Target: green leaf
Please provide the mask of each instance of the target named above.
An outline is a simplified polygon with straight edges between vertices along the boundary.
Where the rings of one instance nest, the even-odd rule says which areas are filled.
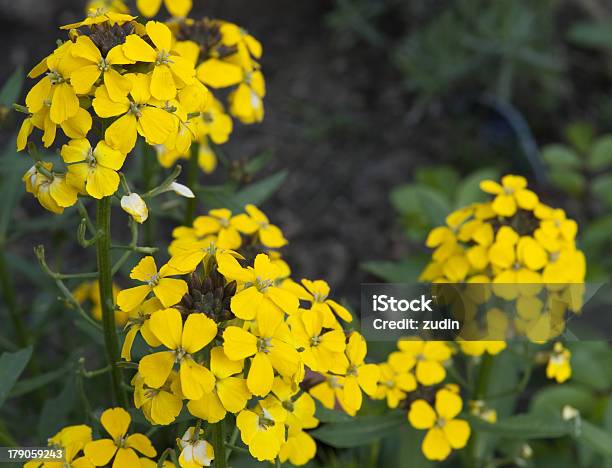
[[[347,414],[343,412],[330,409],[324,407],[319,401],[315,401],[316,409],[316,416],[319,421],[323,423],[334,423],[352,421],[352,417]]]
[[[386,466],[396,468],[431,468],[437,465],[435,462],[427,460],[423,454],[421,446],[426,431],[419,431],[413,428],[408,424],[403,424],[390,436],[383,440],[378,466]]]
[[[12,74],[2,87],[0,91],[0,105],[7,107],[11,107],[17,100],[23,85],[24,78],[24,74],[22,68],[18,67]]]
[[[475,416],[467,415],[473,430],[487,433],[507,438],[532,439],[553,438],[562,437],[574,433],[575,429],[575,423],[561,420],[560,417],[550,417],[537,414],[527,413],[513,416],[499,420],[496,424],[491,424]]]
[[[598,21],[596,22],[576,22],[569,30],[568,39],[575,44],[586,48],[603,49],[605,50],[612,49],[612,23],[605,21]]]
[[[553,144],[543,147],[541,155],[542,157],[551,168],[566,169],[576,169],[581,166],[581,162],[580,158],[573,149],[561,144]]]
[[[582,174],[575,172],[571,172],[564,169],[559,169],[553,168],[550,173],[550,179],[553,185],[573,195],[580,195],[584,190],[586,182]]]
[[[459,182],[459,175],[456,170],[451,166],[442,165],[440,166],[436,166],[420,168],[416,169],[415,174],[415,181],[421,185],[429,187],[443,194],[447,200],[452,198]]]
[[[573,384],[562,384],[564,385],[546,387],[538,391],[530,403],[530,411],[534,413],[560,415],[564,406],[569,405],[579,410],[583,414],[587,414],[591,412],[596,402],[592,393],[588,390],[580,386]]]
[[[237,210],[242,210],[246,204],[251,204],[258,205],[264,202],[269,198],[277,191],[288,176],[288,170],[284,170],[251,184],[245,188],[239,191],[232,197],[231,202],[233,203]]]
[[[593,193],[604,205],[608,207],[612,207],[612,174],[607,174],[596,177],[592,182],[591,189]]]
[[[597,140],[594,145],[588,157],[588,165],[593,170],[602,170],[612,165],[612,135],[607,135]]]
[[[1,408],[7,398],[30,359],[32,352],[32,347],[30,346],[13,353],[9,353],[5,352],[0,355],[0,406]]]
[[[566,138],[577,151],[582,154],[586,154],[592,145],[595,134],[595,131],[593,127],[590,123],[582,121],[577,121],[567,126],[564,131]]]
[[[432,227],[444,223],[445,218],[451,209],[450,203],[444,194],[428,186],[415,184],[406,184],[393,189],[390,195],[391,201],[398,212],[402,214],[417,215],[425,221],[426,225]]]
[[[48,384],[64,376],[68,371],[70,367],[64,367],[40,375],[35,377],[19,381],[13,388],[10,394],[10,397],[20,396],[31,392]]]
[[[466,206],[472,203],[483,201],[488,197],[480,188],[480,181],[488,179],[497,179],[499,174],[496,169],[488,168],[484,168],[469,175],[462,180],[457,189],[455,199],[455,208]]]
[[[568,344],[571,353],[572,379],[573,383],[579,383],[592,390],[603,392],[612,387],[612,351],[607,345],[607,343],[591,341],[582,341]]]
[[[586,226],[582,239],[582,243],[590,258],[595,258],[603,253],[602,250],[605,245],[612,239],[612,214],[604,216],[598,218]]]
[[[46,400],[43,406],[38,423],[38,439],[44,440],[55,433],[67,423],[69,414],[74,408],[77,400],[76,385],[76,377],[73,373],[66,380],[64,387],[56,397]]]
[[[355,447],[365,445],[394,433],[400,427],[404,424],[408,424],[405,413],[391,413],[380,416],[374,416],[358,417],[347,422],[333,423],[327,424],[309,433],[314,438],[334,447],[341,448]]]
[[[397,262],[389,261],[374,261],[364,262],[360,265],[362,269],[377,276],[390,283],[409,283],[416,282],[419,276],[426,264],[426,259],[415,256],[411,258],[402,260]]]
[[[267,150],[251,159],[245,164],[244,169],[245,174],[253,175],[263,169],[274,156],[274,151],[270,150]]]
[[[0,198],[2,201],[0,208],[0,240],[5,239],[11,222],[13,210],[23,196],[26,191],[22,188],[23,183],[21,179],[28,166],[28,158],[21,157],[17,155],[11,142],[2,155],[2,166],[1,170],[2,183],[0,186]]]
[[[575,438],[577,441],[582,442],[598,453],[606,457],[612,457],[612,433],[608,432],[601,428],[587,421],[582,420],[580,423],[580,432]]]

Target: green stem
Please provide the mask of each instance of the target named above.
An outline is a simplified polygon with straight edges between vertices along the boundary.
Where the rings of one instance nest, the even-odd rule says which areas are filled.
[[[156,184],[155,176],[156,162],[152,160],[154,156],[151,152],[149,145],[143,140],[142,143],[142,150],[141,154],[142,158],[142,175],[144,192],[148,192],[154,188]],[[154,238],[155,226],[154,219],[151,215],[144,224],[145,232],[145,243],[148,245],[154,245]]]
[[[199,172],[198,158],[199,146],[197,143],[192,143],[190,157],[187,174],[187,186],[194,191],[197,184]],[[184,224],[188,226],[192,224],[194,219],[196,209],[197,199],[195,198],[188,198],[186,201],[185,222]]]
[[[482,356],[473,396],[473,400],[482,400],[486,398],[488,385],[493,364],[493,358],[490,354],[486,353]],[[468,466],[476,468],[480,467],[482,463],[480,456],[480,451],[481,445],[478,439],[478,434],[474,432],[471,437],[468,447],[468,452],[470,460]]]
[[[97,210],[97,229],[103,233],[97,241],[97,259],[99,278],[99,284],[102,314],[103,329],[108,362],[111,367],[111,376],[114,402],[123,407],[127,407],[127,395],[123,388],[123,376],[121,370],[117,365],[119,358],[119,352],[118,339],[116,330],[114,304],[112,290],[112,278],[110,249],[111,241],[110,227],[111,209],[111,197],[105,197],[98,201]]]
[[[224,425],[224,421],[222,420],[211,426],[212,436],[212,443],[213,443],[215,459],[214,458],[215,468],[227,468],[227,464],[225,450],[225,442]]]

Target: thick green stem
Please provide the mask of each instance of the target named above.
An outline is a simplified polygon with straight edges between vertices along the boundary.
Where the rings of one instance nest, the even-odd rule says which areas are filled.
[[[225,451],[225,439],[224,422],[222,419],[221,421],[211,426],[213,447],[214,447],[214,456],[215,454],[214,464],[215,468],[226,468],[228,467]]]
[[[187,174],[187,186],[194,191],[197,184],[199,172],[198,158],[199,146],[197,143],[193,143],[191,147],[191,152]],[[185,225],[192,225],[195,215],[197,200],[196,198],[186,198]]]
[[[102,313],[102,320],[106,351],[108,362],[111,368],[111,374],[114,402],[120,406],[127,407],[127,397],[123,385],[123,376],[117,364],[120,358],[119,353],[118,339],[116,330],[114,304],[112,290],[112,271],[110,250],[111,242],[110,226],[111,210],[111,197],[106,197],[98,201],[97,210],[97,228],[102,234],[96,243],[97,251],[98,274]]]

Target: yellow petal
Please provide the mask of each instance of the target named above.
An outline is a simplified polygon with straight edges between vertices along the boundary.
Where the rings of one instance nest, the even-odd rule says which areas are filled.
[[[251,362],[251,367],[247,379],[247,385],[249,390],[256,396],[265,396],[271,391],[274,377],[274,372],[270,361],[266,354],[257,352]]]
[[[154,286],[153,291],[164,307],[169,307],[179,302],[188,290],[187,284],[184,280],[169,278],[161,278],[156,286]]]
[[[164,23],[156,21],[148,21],[146,25],[146,30],[147,34],[157,48],[157,49],[169,52],[172,46],[172,35],[170,29]]]
[[[215,423],[223,419],[226,414],[226,410],[222,404],[216,392],[206,394],[201,398],[197,400],[192,400],[188,402],[187,407],[190,413],[194,416],[210,423]]]
[[[225,329],[223,336],[224,342],[223,347],[224,351],[228,358],[232,360],[239,360],[254,355],[257,351],[257,337],[243,329],[235,326],[230,326]]]
[[[156,457],[157,453],[151,442],[148,437],[142,434],[137,433],[128,436],[126,441],[128,447],[138,450],[139,452],[148,457]]]
[[[171,351],[165,351],[147,355],[142,358],[139,363],[139,372],[142,376],[147,386],[154,388],[158,388],[165,384],[172,370],[175,359],[174,353]]]
[[[68,138],[85,138],[92,126],[92,118],[88,111],[79,107],[79,108],[76,114],[62,123],[61,127]]]
[[[136,4],[139,12],[144,16],[148,18],[155,16],[158,12],[161,6],[162,0],[137,0]]]
[[[237,413],[243,409],[251,396],[245,378],[229,377],[222,380],[217,383],[217,393],[221,402],[226,410],[233,413]]]
[[[124,99],[131,90],[132,86],[132,82],[127,78],[118,73],[117,71],[111,68],[104,73],[104,81],[109,97],[114,101],[119,101]]]
[[[84,448],[85,455],[95,466],[103,466],[107,465],[114,455],[117,449],[117,448],[113,441],[109,439],[102,439],[87,443]]]
[[[182,348],[186,351],[191,354],[195,353],[211,342],[217,333],[217,324],[203,313],[199,313],[195,314],[190,314],[185,322],[182,340]]]
[[[140,466],[139,458],[134,450],[127,448],[119,448],[115,457],[113,464],[113,468],[131,468]]]
[[[114,440],[124,436],[127,432],[129,426],[131,422],[131,418],[128,412],[122,408],[112,408],[104,411],[101,416],[100,421],[102,425]]]
[[[450,445],[441,429],[435,426],[428,431],[423,441],[422,446],[423,453],[428,460],[443,460],[447,458],[451,451]]]
[[[148,321],[149,327],[150,330],[163,345],[170,349],[178,349],[181,345],[183,329],[183,324],[180,312],[177,309],[171,308],[154,312],[150,317]]]
[[[131,60],[145,62],[155,62],[157,59],[157,52],[139,36],[135,34],[128,35],[122,48],[124,55]]]
[[[241,291],[231,298],[231,311],[239,318],[245,320],[253,320],[257,313],[264,298],[264,295],[253,286],[251,286]]]
[[[97,64],[92,64],[76,69],[71,75],[71,83],[74,88],[74,91],[78,94],[87,94],[100,76],[101,72]]]
[[[218,59],[212,58],[202,63],[197,70],[197,76],[200,81],[214,88],[222,88],[236,85],[242,81],[243,77],[243,73],[240,67],[236,65]]]
[[[164,110],[152,107],[146,107],[141,110],[141,115],[138,121],[138,132],[151,144],[163,144],[174,129],[174,120],[176,117]]]
[[[135,287],[126,289],[120,291],[117,297],[117,304],[121,310],[125,311],[129,311],[134,309],[142,303],[151,290],[150,286],[145,285]]]
[[[437,417],[432,407],[424,400],[416,400],[410,405],[410,409],[408,415],[408,420],[413,427],[417,429],[429,429],[435,425]]]
[[[52,122],[59,124],[72,117],[78,112],[79,106],[79,101],[72,86],[65,82],[55,85],[50,110],[50,117]]]
[[[448,421],[458,415],[462,408],[462,401],[460,396],[450,390],[442,389],[436,393],[435,407],[438,415]]]
[[[446,422],[444,426],[443,425],[443,430],[446,437],[452,448],[457,449],[463,448],[466,444],[469,438],[471,430],[469,425],[466,421],[462,420],[451,420]]]
[[[177,92],[177,88],[172,74],[168,66],[163,64],[155,66],[151,79],[151,93],[154,98],[163,101],[175,99]]]
[[[210,370],[194,361],[190,358],[185,358],[181,361],[180,370],[181,389],[185,398],[196,400],[202,398],[204,393],[210,393],[213,389],[215,384],[215,380]]]
[[[166,1],[166,7],[172,16],[176,18],[182,18],[186,17],[189,13],[192,7],[192,0],[174,0],[170,1]]]
[[[112,195],[117,191],[120,181],[119,175],[115,171],[99,165],[94,169],[90,169],[87,179],[86,189],[88,194],[97,199]]]
[[[118,150],[124,154],[130,153],[136,144],[138,123],[135,115],[131,114],[126,114],[119,118],[108,127],[105,133],[105,141],[112,147]]]

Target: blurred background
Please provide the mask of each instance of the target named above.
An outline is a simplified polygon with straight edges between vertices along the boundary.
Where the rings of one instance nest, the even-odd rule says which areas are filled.
[[[612,260],[602,258],[612,234],[612,140],[605,136],[612,126],[612,96],[610,92],[612,41],[612,5],[606,0],[454,0],[337,0],[300,2],[195,0],[193,16],[209,16],[233,21],[247,28],[264,46],[262,65],[267,82],[266,115],[262,125],[238,126],[223,151],[236,164],[267,152],[273,157],[260,176],[288,170],[282,186],[262,207],[285,232],[292,246],[285,251],[297,277],[326,278],[340,297],[357,306],[360,283],[376,278],[406,280],[416,276],[423,263],[423,240],[428,229],[442,222],[448,210],[478,198],[477,183],[483,176],[512,172],[524,174],[546,202],[563,207],[581,223],[581,246],[588,252],[590,278],[607,276]],[[83,17],[83,0],[0,0],[1,38],[4,50],[0,79],[4,83],[18,66],[28,69],[49,52],[61,34],[57,27]],[[12,145],[19,117],[5,111],[1,145]],[[32,199],[16,208],[16,220],[47,216]],[[10,246],[13,254],[33,260],[32,241],[25,236]],[[50,224],[43,227],[45,238],[64,236]],[[202,183],[217,184],[222,176],[213,174]],[[27,79],[24,91],[33,85]],[[169,233],[171,225],[159,228]]]

